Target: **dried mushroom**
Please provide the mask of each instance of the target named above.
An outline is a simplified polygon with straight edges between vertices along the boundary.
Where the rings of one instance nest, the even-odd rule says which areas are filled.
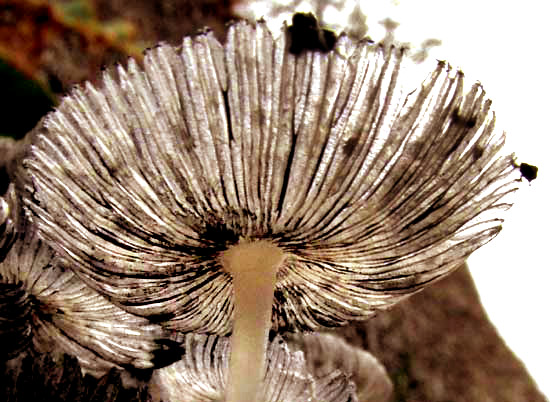
[[[152,368],[156,350],[160,347],[157,343],[163,336],[163,329],[143,318],[132,315],[113,304],[85,284],[71,271],[61,265],[54,252],[38,238],[33,227],[26,227],[25,231],[16,233],[13,245],[0,266],[0,354],[7,359],[17,356],[32,342],[35,350],[44,353],[66,353],[76,357],[84,370],[95,376],[101,376],[113,367],[135,367],[141,369]]]
[[[385,369],[379,361],[369,353],[361,349],[354,347],[335,335],[326,333],[313,333],[304,335],[297,334],[291,337],[290,342],[292,349],[303,351],[309,372],[318,377],[323,377],[336,371],[346,374],[356,387],[356,394],[358,401],[372,401],[381,402],[390,401],[393,394],[393,385]]]
[[[173,330],[233,335],[230,402],[253,400],[258,383],[264,368],[268,331],[301,331],[349,324],[390,306],[460,266],[466,257],[501,231],[502,211],[511,205],[506,196],[517,188],[511,156],[501,152],[505,136],[494,132],[495,119],[480,83],[465,91],[463,75],[440,61],[423,83],[409,82],[408,68],[418,68],[406,58],[404,50],[339,36],[331,51],[306,50],[292,55],[284,32],[275,39],[263,23],[236,22],[229,28],[226,44],[220,44],[209,31],[183,40],[180,47],[160,45],[146,54],[142,68],[134,61],[106,72],[97,87],[89,83],[77,88],[34,131],[33,144],[24,163],[25,204],[42,237],[70,263],[81,279],[126,310],[158,322]]]
[[[227,337],[187,334],[182,343],[182,351],[183,359],[167,367],[155,371],[149,385],[154,401],[179,402],[211,402],[224,400],[229,367],[230,341]],[[335,402],[350,402],[357,401],[355,394],[355,386],[345,374],[337,370],[318,376],[314,375],[304,360],[304,354],[300,351],[292,351],[279,335],[267,347],[267,361],[257,400],[259,402],[301,402],[312,401]]]

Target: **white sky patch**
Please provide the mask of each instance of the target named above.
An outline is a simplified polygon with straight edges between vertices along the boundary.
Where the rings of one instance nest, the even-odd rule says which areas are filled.
[[[519,161],[539,166],[539,178],[529,186],[524,186],[517,198],[516,205],[507,213],[503,231],[496,239],[473,254],[468,263],[485,307],[491,319],[507,343],[523,361],[543,392],[550,397],[550,376],[547,371],[550,358],[550,322],[548,310],[550,306],[550,263],[546,253],[550,246],[550,157],[549,108],[550,80],[547,69],[550,64],[550,56],[547,50],[550,33],[546,3],[533,0],[518,2],[463,0],[459,2],[448,0],[369,0],[360,2],[362,11],[367,15],[368,35],[375,40],[381,40],[387,31],[379,22],[388,17],[400,24],[395,32],[396,40],[418,46],[426,39],[434,38],[442,40],[442,45],[430,50],[428,62],[438,59],[447,60],[452,66],[462,69],[470,81],[480,81],[493,103],[498,125],[507,131],[507,148],[514,151]],[[344,23],[356,4],[353,0],[347,3],[343,12],[330,11],[324,16],[330,24]],[[259,2],[259,7],[266,11],[272,2]],[[281,19],[272,28],[279,27]],[[311,11],[300,7],[299,11]]]
[[[550,32],[545,5],[534,1],[510,2],[464,0],[458,3],[446,0],[402,1],[399,6],[387,8],[388,16],[402,24],[396,29],[396,39],[401,40],[410,37],[413,42],[433,37],[443,40],[442,46],[430,50],[430,58],[443,59],[464,70],[467,78],[482,82],[488,95],[492,99],[499,127],[504,127],[507,133],[507,148],[514,151],[520,161],[539,166],[539,178],[518,194],[516,205],[507,213],[503,231],[496,239],[473,254],[469,261],[471,271],[489,316],[507,343],[523,361],[543,392],[550,397],[550,378],[548,374],[550,327],[548,309],[550,305],[550,263],[545,251],[549,248],[550,208],[550,166],[548,154],[550,148],[548,118],[550,83],[546,70],[550,60],[546,47]]]

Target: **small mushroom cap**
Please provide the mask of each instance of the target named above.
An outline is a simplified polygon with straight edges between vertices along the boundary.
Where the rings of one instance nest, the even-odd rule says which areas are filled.
[[[229,29],[226,44],[220,44],[210,32],[184,38],[179,48],[162,44],[146,53],[143,70],[134,61],[106,72],[97,88],[88,83],[74,90],[34,131],[33,144],[24,163],[25,206],[41,235],[89,285],[131,313],[146,316],[176,330],[225,334],[231,331],[233,308],[232,277],[224,268],[220,256],[239,241],[269,240],[287,255],[278,272],[273,305],[272,330],[310,330],[364,320],[380,309],[385,309],[460,266],[473,251],[493,238],[501,229],[502,211],[511,205],[506,196],[516,189],[510,155],[502,155],[503,134],[494,132],[495,119],[481,84],[464,91],[464,76],[441,61],[423,83],[408,81],[415,66],[402,51],[340,36],[331,52],[305,51],[296,56],[288,52],[287,34],[274,38],[263,23],[236,22]]]
[[[153,399],[174,402],[218,401],[223,399],[226,389],[229,364],[230,346],[230,338],[211,335],[186,334],[182,342],[183,356],[182,360],[155,371],[149,385]],[[342,402],[356,402],[355,387],[346,375],[336,370],[318,377],[309,372],[302,351],[292,351],[280,336],[276,336],[267,349],[267,365],[263,383],[260,388],[261,402],[298,402],[305,401]]]
[[[0,266],[0,288],[3,292],[0,298],[0,337],[4,356],[12,357],[18,354],[32,341],[35,350],[41,352],[63,352],[76,357],[83,369],[95,376],[104,375],[111,367],[132,366],[139,368],[150,368],[158,346],[156,342],[164,334],[160,327],[141,317],[133,316],[110,302],[85,284],[71,271],[63,268],[52,249],[39,240],[32,226],[27,226],[25,233],[17,233],[13,246]]]
[[[292,335],[288,342],[291,348],[303,351],[309,372],[318,377],[323,377],[330,373],[338,371],[347,375],[356,387],[356,396],[359,401],[371,401],[382,402],[389,401],[393,394],[393,385],[383,365],[367,351],[354,347],[338,336],[326,333],[311,333]]]
[[[2,280],[4,276],[0,268],[0,359],[10,359],[16,356],[30,344],[32,338],[31,334],[32,330],[30,321],[31,317],[31,303],[22,283],[8,283]],[[19,209],[14,185],[10,184],[4,198],[0,196],[0,267],[13,245],[16,238],[20,210]]]

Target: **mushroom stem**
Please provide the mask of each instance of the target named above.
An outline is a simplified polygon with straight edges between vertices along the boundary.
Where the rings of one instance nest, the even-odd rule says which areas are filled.
[[[229,369],[229,382],[226,393],[226,402],[249,402],[256,401],[259,387],[265,373],[267,341],[271,323],[272,308],[277,272],[284,259],[283,250],[267,241],[238,243],[226,251],[223,256],[223,265],[232,275],[235,300],[235,310],[232,336],[231,341],[231,353]]]

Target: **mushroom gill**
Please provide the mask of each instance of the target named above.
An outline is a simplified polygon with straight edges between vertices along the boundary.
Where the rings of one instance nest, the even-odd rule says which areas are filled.
[[[142,317],[132,315],[107,300],[83,282],[57,258],[53,250],[39,239],[32,226],[26,225],[14,235],[13,245],[0,265],[0,356],[9,359],[21,354],[31,342],[35,351],[43,353],[66,353],[76,357],[84,370],[95,376],[101,376],[113,367],[152,368],[155,352],[161,347],[156,342],[162,338],[163,330]]]
[[[328,333],[310,333],[308,334],[295,334],[290,337],[289,344],[292,350],[298,350],[303,352],[308,370],[312,375],[321,378],[335,372],[345,373],[356,387],[356,396],[358,401],[366,401],[387,402],[393,395],[393,385],[385,369],[379,361],[367,351],[354,347],[338,336]]]
[[[142,68],[130,58],[127,68],[119,66],[106,72],[97,87],[89,83],[77,88],[37,128],[20,177],[25,205],[42,238],[69,262],[79,278],[130,313],[145,316],[175,331],[223,334],[248,326],[233,339],[234,345],[258,345],[245,357],[251,369],[232,374],[235,383],[259,377],[264,363],[268,331],[301,331],[349,324],[390,306],[460,266],[473,251],[493,238],[501,229],[502,211],[511,205],[507,197],[518,184],[512,157],[501,152],[505,136],[494,132],[495,119],[480,83],[464,91],[464,75],[440,61],[423,83],[411,82],[409,71],[419,68],[408,60],[404,50],[339,36],[331,51],[289,52],[288,34],[274,38],[264,23],[236,22],[229,27],[226,44],[220,44],[209,31],[184,39],[179,48],[161,44],[147,53]],[[254,254],[264,245],[269,255]],[[255,288],[259,296],[250,297]]]
[[[229,370],[231,345],[230,338],[211,335],[186,334],[181,344],[183,359],[177,362],[155,371],[149,384],[150,391],[154,401],[189,402],[211,402],[227,400],[226,390]],[[355,385],[346,372],[335,370],[319,375],[309,368],[301,351],[291,350],[281,336],[277,335],[268,345],[266,351],[267,363],[261,377],[257,402],[301,402],[312,401],[335,402],[350,402],[357,401]],[[345,356],[353,357],[353,352],[346,350]],[[314,356],[314,350],[309,357],[322,359],[322,356]],[[377,377],[376,371],[372,376]]]

